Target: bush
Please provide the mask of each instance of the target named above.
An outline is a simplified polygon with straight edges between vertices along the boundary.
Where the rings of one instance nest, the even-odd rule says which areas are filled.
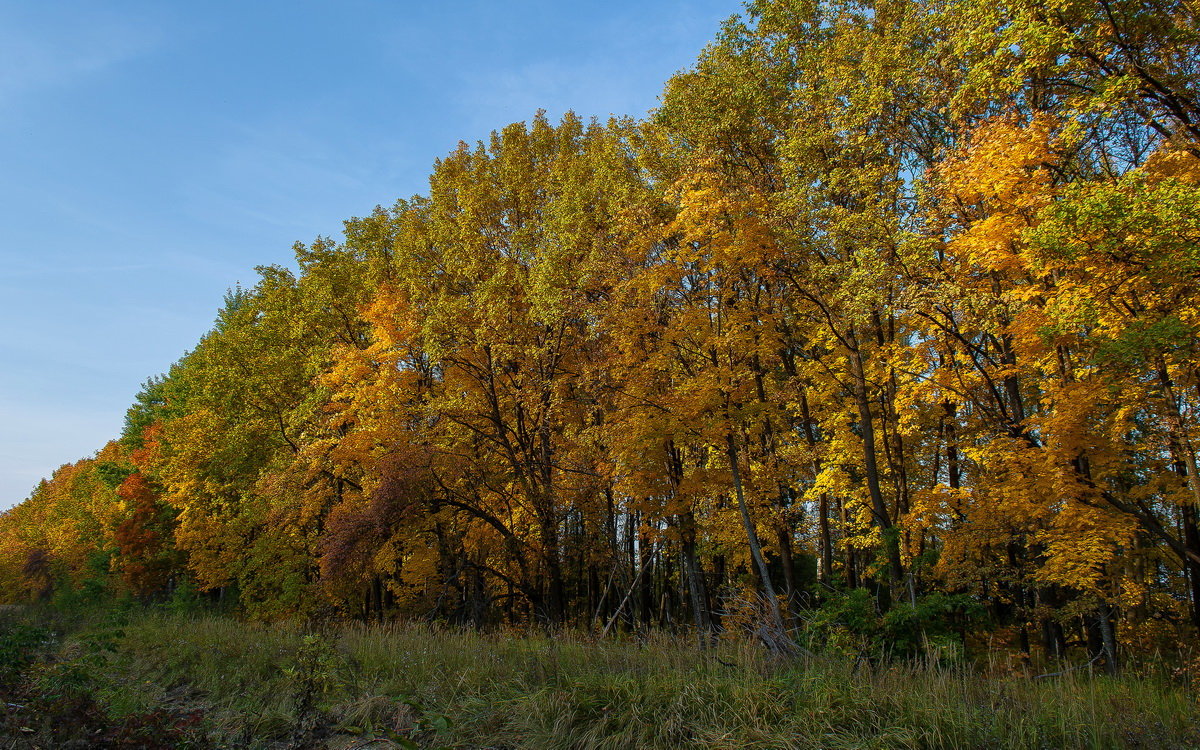
[[[23,678],[27,670],[36,662],[42,659],[53,647],[55,640],[52,632],[45,628],[9,619],[0,620],[0,692],[8,692],[14,689]]]
[[[833,594],[816,609],[804,628],[804,639],[810,647],[835,651],[854,656],[891,656],[903,658],[926,656],[940,659],[961,657],[963,648],[962,633],[983,617],[984,609],[965,595],[931,594],[918,598],[915,603],[907,602],[899,603],[882,616],[877,610],[874,598],[863,588]]]
[[[184,576],[172,590],[169,597],[163,606],[168,611],[176,615],[189,615],[198,613],[204,610],[204,603],[190,578]]]
[[[984,616],[984,608],[969,596],[935,593],[918,598],[915,604],[905,602],[894,607],[882,617],[878,644],[888,652],[899,656],[912,657],[923,655],[941,659],[961,657],[964,643],[963,633]]]

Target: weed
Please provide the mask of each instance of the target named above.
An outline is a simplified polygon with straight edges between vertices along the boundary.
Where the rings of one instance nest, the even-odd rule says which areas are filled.
[[[294,663],[281,669],[283,674],[290,686],[296,719],[292,742],[298,747],[305,747],[315,744],[321,729],[328,725],[319,702],[341,685],[338,675],[341,665],[339,657],[326,638],[317,633],[309,633],[302,637],[294,659]]]
[[[0,694],[13,690],[23,677],[27,669],[51,650],[56,642],[53,633],[44,627],[20,622],[8,621],[0,621]]]

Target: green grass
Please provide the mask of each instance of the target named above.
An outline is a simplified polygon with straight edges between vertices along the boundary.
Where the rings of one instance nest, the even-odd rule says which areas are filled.
[[[489,635],[412,626],[341,627],[308,637],[296,627],[267,628],[218,617],[139,616],[125,627],[116,652],[108,655],[100,696],[116,715],[156,710],[202,711],[208,739],[221,747],[329,746],[392,747],[522,748],[1200,748],[1200,711],[1195,694],[1150,679],[1094,677],[1080,671],[1049,679],[986,679],[967,666],[893,665],[873,668],[842,657],[814,657],[781,664],[750,644],[729,643],[703,653],[688,641],[661,636],[642,642],[619,640],[592,641],[583,636]]]

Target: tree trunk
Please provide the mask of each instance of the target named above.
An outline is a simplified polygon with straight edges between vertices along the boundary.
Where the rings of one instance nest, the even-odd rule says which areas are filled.
[[[768,604],[773,626],[780,633],[786,632],[776,593],[762,551],[760,542],[750,510],[745,500],[739,464],[739,452],[733,435],[730,431],[726,436],[727,456],[730,464],[735,494],[741,518],[753,560],[757,569]]]
[[[856,347],[851,353],[851,374],[855,399],[858,409],[862,435],[864,467],[868,491],[871,500],[873,517],[882,534],[888,563],[890,589],[894,589],[903,578],[903,569],[900,557],[898,536],[893,526],[891,517],[881,490],[876,452],[873,419],[866,386],[866,381],[861,351]],[[881,601],[881,607],[886,609],[891,603]]]
[[[1117,652],[1117,646],[1112,621],[1112,607],[1106,602],[1100,605],[1095,616],[1100,634],[1106,663],[1106,671],[1111,676],[1116,676],[1119,671],[1119,666]]]
[[[713,624],[708,607],[708,593],[703,571],[696,550],[694,515],[690,510],[681,516],[682,558],[695,625],[697,629],[699,641],[702,648],[710,646],[710,638],[713,634]]]
[[[833,564],[833,551],[829,513],[829,498],[827,493],[822,493],[819,498],[818,505],[818,525],[820,565],[819,580],[827,585],[831,579]]]

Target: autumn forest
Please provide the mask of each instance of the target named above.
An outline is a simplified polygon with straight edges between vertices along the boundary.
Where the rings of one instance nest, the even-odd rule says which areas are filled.
[[[1115,672],[1127,660],[1194,646],[1200,615],[1200,11],[1190,0],[761,0],[727,23],[690,69],[668,80],[658,109],[644,119],[533,118],[451,151],[434,164],[427,192],[346,222],[343,236],[295,245],[295,268],[259,266],[256,284],[229,290],[212,329],[166,373],[146,381],[117,439],[55,473],[0,519],[0,596],[8,603],[91,596],[156,601],[187,595],[261,621],[305,617],[433,620],[473,626],[688,631],[701,641],[746,632],[774,651],[831,646],[916,652],[931,646],[994,650],[1039,663],[1069,655]]]

